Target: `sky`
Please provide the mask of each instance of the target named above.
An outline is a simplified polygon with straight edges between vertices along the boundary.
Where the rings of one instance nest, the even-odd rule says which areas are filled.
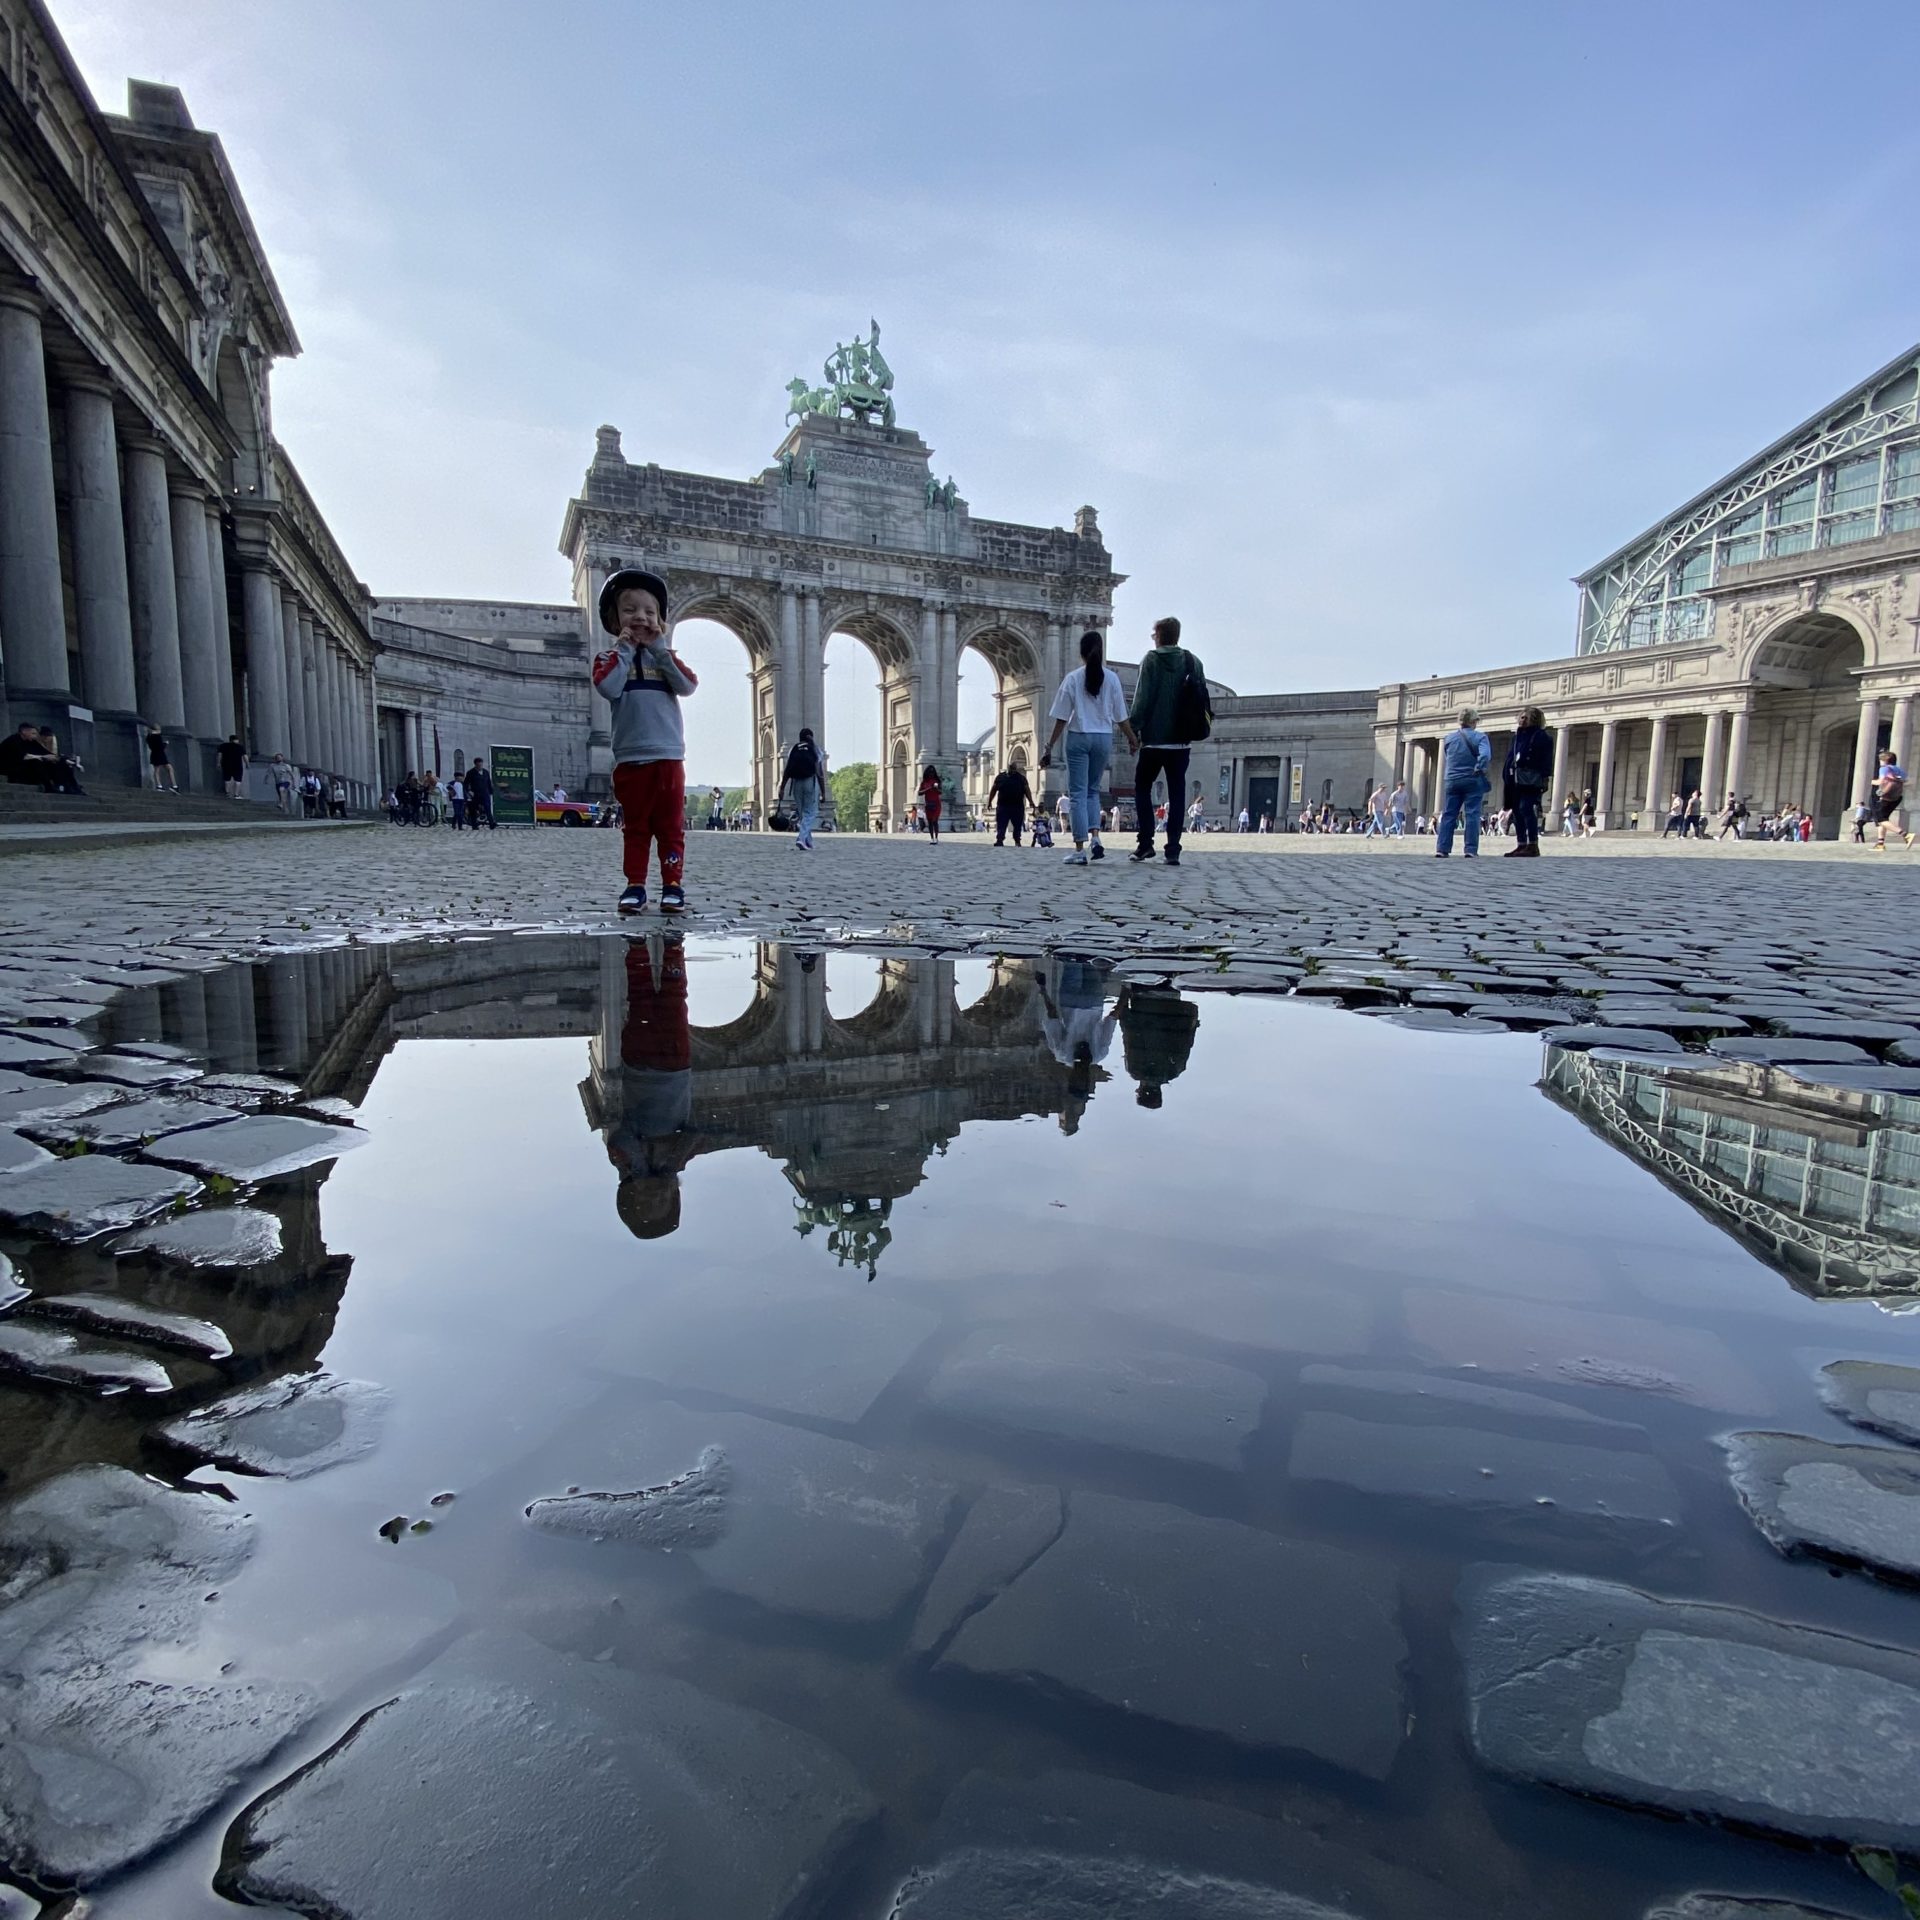
[[[562,602],[571,589],[556,537],[603,421],[620,427],[628,459],[743,478],[762,470],[782,436],[786,381],[878,317],[900,412],[979,516],[1057,526],[1092,502],[1119,571],[1114,653],[1136,651],[1156,615],[1176,611],[1211,675],[1244,692],[1354,687],[1570,652],[1575,575],[1920,338],[1912,208],[1920,198],[1920,126],[1875,79],[1914,71],[1920,18],[1911,0],[1584,0],[1092,3],[991,0],[915,9],[737,1],[516,0],[51,0],[55,17],[102,106],[123,111],[128,76],[174,83],[226,147],[305,348],[274,371],[275,427],[372,592]],[[720,628],[680,631],[705,684],[688,712],[690,778],[745,779],[746,655]],[[879,735],[871,663],[844,635],[829,647],[828,733],[837,762],[871,755]],[[993,676],[977,659],[963,677],[962,730],[989,724]]]

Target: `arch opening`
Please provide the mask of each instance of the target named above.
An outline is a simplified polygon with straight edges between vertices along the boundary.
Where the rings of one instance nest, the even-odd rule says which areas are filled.
[[[991,624],[969,631],[961,640],[957,709],[958,731],[968,803],[973,814],[990,813],[989,790],[999,772],[1009,767],[1035,771],[1046,731],[1045,712],[1052,690],[1044,684],[1037,650],[1028,637],[1005,625]]]
[[[705,798],[717,784],[729,795],[756,794],[755,770],[757,765],[754,690],[756,662],[753,644],[739,627],[707,608],[681,614],[671,622],[671,646],[699,681],[698,696],[683,703],[682,715],[686,738],[686,781],[690,805],[699,819],[706,818]]]

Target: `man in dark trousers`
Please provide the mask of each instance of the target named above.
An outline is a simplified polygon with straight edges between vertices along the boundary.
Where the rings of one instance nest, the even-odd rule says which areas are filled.
[[[470,766],[466,778],[468,824],[477,832],[483,822],[490,831],[496,828],[493,806],[493,785],[490,772],[483,760],[476,759]]]
[[[989,790],[995,812],[995,847],[1004,846],[1007,830],[1011,827],[1016,847],[1021,846],[1027,811],[1033,797],[1025,772],[1019,766],[1011,766],[997,776]]]
[[[1168,616],[1154,623],[1154,647],[1140,666],[1129,718],[1140,740],[1135,773],[1136,848],[1128,857],[1135,864],[1152,859],[1154,851],[1155,810],[1152,796],[1156,780],[1164,775],[1167,797],[1165,863],[1171,867],[1179,864],[1191,745],[1208,735],[1211,723],[1210,698],[1202,666],[1196,657],[1180,646],[1181,622]]]

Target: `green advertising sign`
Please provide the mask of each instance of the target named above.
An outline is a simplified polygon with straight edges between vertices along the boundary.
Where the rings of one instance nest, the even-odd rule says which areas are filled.
[[[501,825],[535,825],[534,751],[530,747],[494,745],[491,758],[495,820]]]

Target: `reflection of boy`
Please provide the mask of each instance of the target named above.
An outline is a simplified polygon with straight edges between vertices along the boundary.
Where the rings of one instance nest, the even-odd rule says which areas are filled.
[[[680,1216],[679,1174],[692,1154],[690,1042],[685,961],[677,936],[667,937],[657,960],[646,941],[631,942],[626,952],[626,1014],[622,1029],[619,1113],[605,1140],[609,1158],[621,1174],[615,1206],[623,1222],[638,1239],[659,1238],[676,1230]]]

